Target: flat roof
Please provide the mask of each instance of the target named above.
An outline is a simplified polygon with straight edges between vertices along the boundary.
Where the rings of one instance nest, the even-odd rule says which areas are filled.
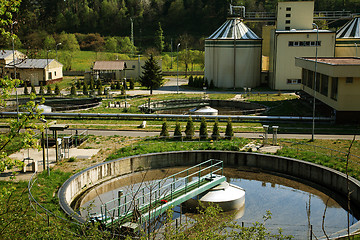
[[[301,30],[303,29],[293,29],[289,30],[276,30],[276,33],[283,33],[287,34],[291,33],[289,34],[295,33],[293,34],[298,33],[315,33],[315,34],[317,33],[317,29]],[[322,33],[335,33],[335,31],[325,30],[319,30],[320,35]]]
[[[360,58],[352,57],[318,57],[317,60],[318,63],[322,63],[325,64],[342,66],[351,65],[360,65]],[[301,59],[309,61],[314,61],[317,59],[314,57],[303,57],[298,59]]]

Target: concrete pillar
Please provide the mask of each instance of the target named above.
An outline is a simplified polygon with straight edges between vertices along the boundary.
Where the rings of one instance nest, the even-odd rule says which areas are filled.
[[[277,145],[277,133],[279,126],[272,126],[273,130],[273,145]]]
[[[265,131],[264,136],[263,143],[265,146],[268,142],[268,133],[269,125],[263,125],[264,131]]]

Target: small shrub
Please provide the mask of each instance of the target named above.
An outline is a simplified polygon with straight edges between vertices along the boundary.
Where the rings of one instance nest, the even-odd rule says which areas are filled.
[[[215,87],[214,82],[212,79],[210,82],[209,89],[214,89]]]
[[[76,96],[76,90],[75,85],[72,85],[71,87],[70,94],[74,96],[75,94]]]
[[[47,95],[52,95],[52,89],[50,85],[47,85]]]
[[[116,87],[115,87],[117,90],[121,90],[122,87],[120,82],[119,80],[116,84]]]
[[[216,118],[213,128],[213,131],[211,136],[213,140],[218,140],[220,137],[220,133],[218,125],[218,122]]]
[[[68,161],[69,162],[75,162],[76,161],[76,157],[70,157]]]
[[[160,137],[165,137],[165,138],[169,137],[169,135],[167,123],[165,119],[162,125],[162,129],[160,135]]]
[[[36,93],[35,86],[33,85],[31,85],[31,89],[30,93],[32,93],[36,95]]]
[[[192,87],[190,86],[193,86],[194,80],[194,79],[192,75],[189,77],[188,86]]]
[[[189,116],[186,127],[185,131],[185,135],[187,139],[192,139],[194,135],[194,126],[193,121],[191,117],[192,116]]]
[[[182,136],[182,134],[180,124],[179,122],[176,122],[174,133],[174,138],[177,139],[181,138]]]
[[[42,95],[44,95],[44,88],[42,83],[41,82],[40,87],[39,94]]]
[[[205,117],[202,117],[201,119],[200,128],[199,135],[200,139],[207,139],[208,136],[207,125]]]
[[[27,86],[27,84],[25,81],[24,86],[24,95],[28,95],[29,94]]]
[[[60,90],[58,84],[56,84],[55,87],[55,95],[60,95]]]
[[[234,134],[232,125],[231,118],[229,118],[227,124],[225,134],[225,138],[230,140],[231,139],[233,138]]]
[[[132,91],[135,87],[135,83],[134,79],[130,79],[129,82],[130,80],[130,88]]]
[[[83,89],[83,93],[84,95],[88,95],[88,87],[85,81],[84,80]]]

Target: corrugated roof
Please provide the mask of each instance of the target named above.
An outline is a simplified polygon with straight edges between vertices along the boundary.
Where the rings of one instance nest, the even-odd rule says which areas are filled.
[[[208,39],[226,39],[247,40],[259,40],[262,38],[260,38],[249,28],[242,22],[240,18],[228,18],[226,22],[211,35]]]
[[[336,38],[360,38],[360,17],[356,17],[347,23],[337,31],[336,36]]]
[[[32,68],[43,69],[49,64],[53,61],[57,61],[54,59],[26,59],[23,61],[16,61],[16,68]],[[12,62],[8,64],[4,67],[11,68],[13,67],[13,62]]]
[[[360,58],[348,57],[320,57],[316,60],[320,63],[321,63],[333,65],[360,65]],[[305,57],[299,59],[311,60],[309,61],[314,61],[317,59],[313,57]]]
[[[6,58],[14,53],[13,52],[12,50],[0,50],[0,59],[2,59]],[[17,52],[17,50],[14,51]]]
[[[111,71],[112,70],[123,70],[125,65],[123,61],[97,61],[94,63],[93,70],[98,71],[102,71],[107,70]]]

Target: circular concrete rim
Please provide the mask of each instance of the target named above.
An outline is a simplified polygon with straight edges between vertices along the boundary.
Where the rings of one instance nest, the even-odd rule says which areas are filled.
[[[145,158],[149,156],[170,154],[189,153],[210,153],[214,154],[219,153],[223,153],[251,155],[255,155],[269,157],[277,159],[283,159],[289,161],[299,162],[310,166],[319,168],[333,173],[341,177],[346,179],[346,175],[336,170],[313,163],[291,158],[274,155],[263,154],[259,153],[246,152],[230,151],[199,150],[193,151],[177,151],[169,152],[153,153],[138,155],[130,156],[116,159],[98,164],[87,168],[73,175],[67,180],[63,184],[60,188],[58,193],[59,203],[64,212],[74,219],[81,223],[86,223],[86,219],[82,218],[79,214],[72,209],[69,202],[66,199],[65,195],[68,188],[73,180],[92,169],[93,169],[99,166],[108,164],[114,162],[120,161],[133,158]],[[351,226],[350,225],[351,230],[350,235],[359,229],[360,229],[360,220]],[[349,182],[353,184],[360,190],[360,181],[357,180],[349,176]],[[344,229],[337,232],[338,233],[342,233],[347,234],[347,229]],[[110,178],[103,181],[99,182],[94,185],[95,186],[111,179]],[[77,196],[81,195],[86,189],[82,189],[83,191],[77,194]],[[274,170],[273,173],[277,173]],[[301,180],[309,181],[305,179]],[[176,167],[177,165],[172,166]]]

